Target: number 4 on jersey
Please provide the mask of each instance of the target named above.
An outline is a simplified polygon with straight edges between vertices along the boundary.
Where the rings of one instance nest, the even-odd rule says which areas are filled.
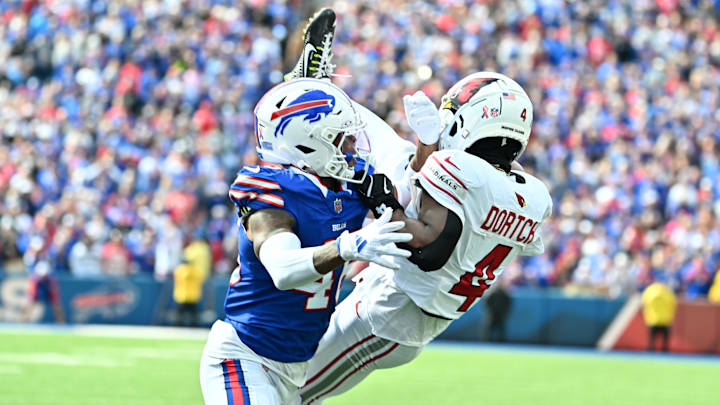
[[[322,278],[292,290],[306,294],[309,296],[306,300],[305,311],[311,311],[324,310],[328,308],[330,301],[330,293],[334,279],[334,271],[331,271],[323,276]]]
[[[462,276],[457,284],[455,284],[449,292],[458,295],[467,297],[463,304],[456,310],[462,312],[467,311],[477,299],[481,297],[490,286],[485,280],[494,280],[495,277],[494,272],[508,255],[513,247],[499,244],[488,253],[481,261],[476,264],[474,272],[467,272]],[[475,276],[479,278],[478,283],[473,283]]]

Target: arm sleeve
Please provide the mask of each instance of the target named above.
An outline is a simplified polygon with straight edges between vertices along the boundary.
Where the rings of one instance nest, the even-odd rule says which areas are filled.
[[[398,244],[398,247],[410,251],[412,255],[407,259],[415,264],[422,270],[426,272],[438,270],[447,263],[455,248],[462,232],[462,224],[457,216],[452,211],[448,211],[448,215],[443,229],[441,233],[434,241],[427,245],[420,248],[414,248],[405,243]]]
[[[425,192],[426,192],[436,201],[456,214],[463,224],[465,223],[465,218],[463,206],[463,201],[468,190],[466,184],[461,178],[460,170],[450,163],[442,163],[446,156],[441,152],[434,152],[427,160],[422,169],[414,177],[420,184]]]
[[[317,272],[313,263],[313,256],[316,248],[301,248],[301,242],[296,234],[289,232],[280,232],[266,239],[260,248],[259,259],[270,275],[277,289],[282,290],[288,290],[302,286],[323,277],[323,275]]]

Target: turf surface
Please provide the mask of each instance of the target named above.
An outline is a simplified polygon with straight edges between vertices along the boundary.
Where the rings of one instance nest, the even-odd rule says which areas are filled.
[[[603,355],[581,351],[555,351],[486,346],[478,348],[432,346],[410,365],[376,372],[355,389],[340,397],[327,401],[327,405],[372,404],[631,404],[717,404],[720,397],[720,360],[685,356]],[[68,333],[7,331],[0,329],[0,404],[68,405],[113,404],[202,404],[198,376],[198,364],[204,341],[196,339],[142,339],[111,337],[84,336]]]

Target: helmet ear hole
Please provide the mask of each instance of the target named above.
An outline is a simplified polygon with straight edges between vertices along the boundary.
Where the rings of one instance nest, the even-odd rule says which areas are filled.
[[[302,145],[296,145],[296,148],[302,152],[306,154],[309,154],[315,152],[315,149]]]
[[[453,136],[457,134],[458,130],[458,120],[461,127],[464,126],[464,120],[462,115],[459,115],[457,120],[454,121],[448,135],[452,137]]]
[[[448,134],[451,137],[456,135],[457,131],[458,124],[457,121],[455,121]]]

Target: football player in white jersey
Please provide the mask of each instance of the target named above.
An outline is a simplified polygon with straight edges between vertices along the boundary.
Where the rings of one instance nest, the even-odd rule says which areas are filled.
[[[420,141],[417,146],[402,139],[378,117],[357,103],[352,103],[367,124],[366,132],[379,174],[368,176],[361,189],[367,205],[377,217],[385,208],[394,208],[393,219],[405,220],[404,232],[412,233],[413,239],[403,247],[413,252],[408,260],[396,259],[396,271],[372,264],[355,278],[356,288],[337,308],[309,366],[306,384],[300,391],[304,404],[321,403],[324,398],[341,394],[356,385],[374,370],[399,366],[413,360],[427,343],[447,328],[449,324],[475,305],[510,261],[518,255],[536,255],[544,250],[540,232],[543,222],[551,214],[552,204],[547,188],[535,177],[518,170],[517,159],[527,146],[533,117],[532,105],[526,93],[515,81],[499,73],[481,72],[465,78],[452,87],[443,98],[439,111],[422,92],[403,98],[408,121]],[[314,54],[307,43],[297,67],[286,78],[312,77],[329,79],[332,69],[329,37]]]
[[[373,264],[355,278],[356,288],[338,307],[309,367],[306,385],[301,390],[303,404],[321,403],[324,398],[341,394],[356,385],[374,370],[399,366],[415,359],[425,345],[447,328],[448,324],[474,306],[500,275],[504,267],[518,255],[537,255],[544,251],[540,228],[552,211],[552,201],[546,186],[531,174],[512,169],[513,163],[523,152],[528,142],[533,116],[532,105],[526,93],[515,81],[499,73],[481,72],[466,77],[449,90],[435,119],[425,111],[418,117],[407,116],[413,129],[432,131],[432,127],[439,127],[440,150],[431,154],[418,174],[409,168],[398,186],[399,191],[409,186],[413,198],[405,210],[392,192],[392,183],[384,174],[375,174],[366,180],[363,190],[368,205],[377,217],[385,208],[395,208],[393,220],[405,220],[404,232],[412,233],[413,239],[404,247],[412,252],[410,259],[398,259],[400,270],[390,270]],[[413,111],[412,101],[422,98],[416,95],[405,101],[407,110]],[[420,135],[432,142],[432,133]]]

